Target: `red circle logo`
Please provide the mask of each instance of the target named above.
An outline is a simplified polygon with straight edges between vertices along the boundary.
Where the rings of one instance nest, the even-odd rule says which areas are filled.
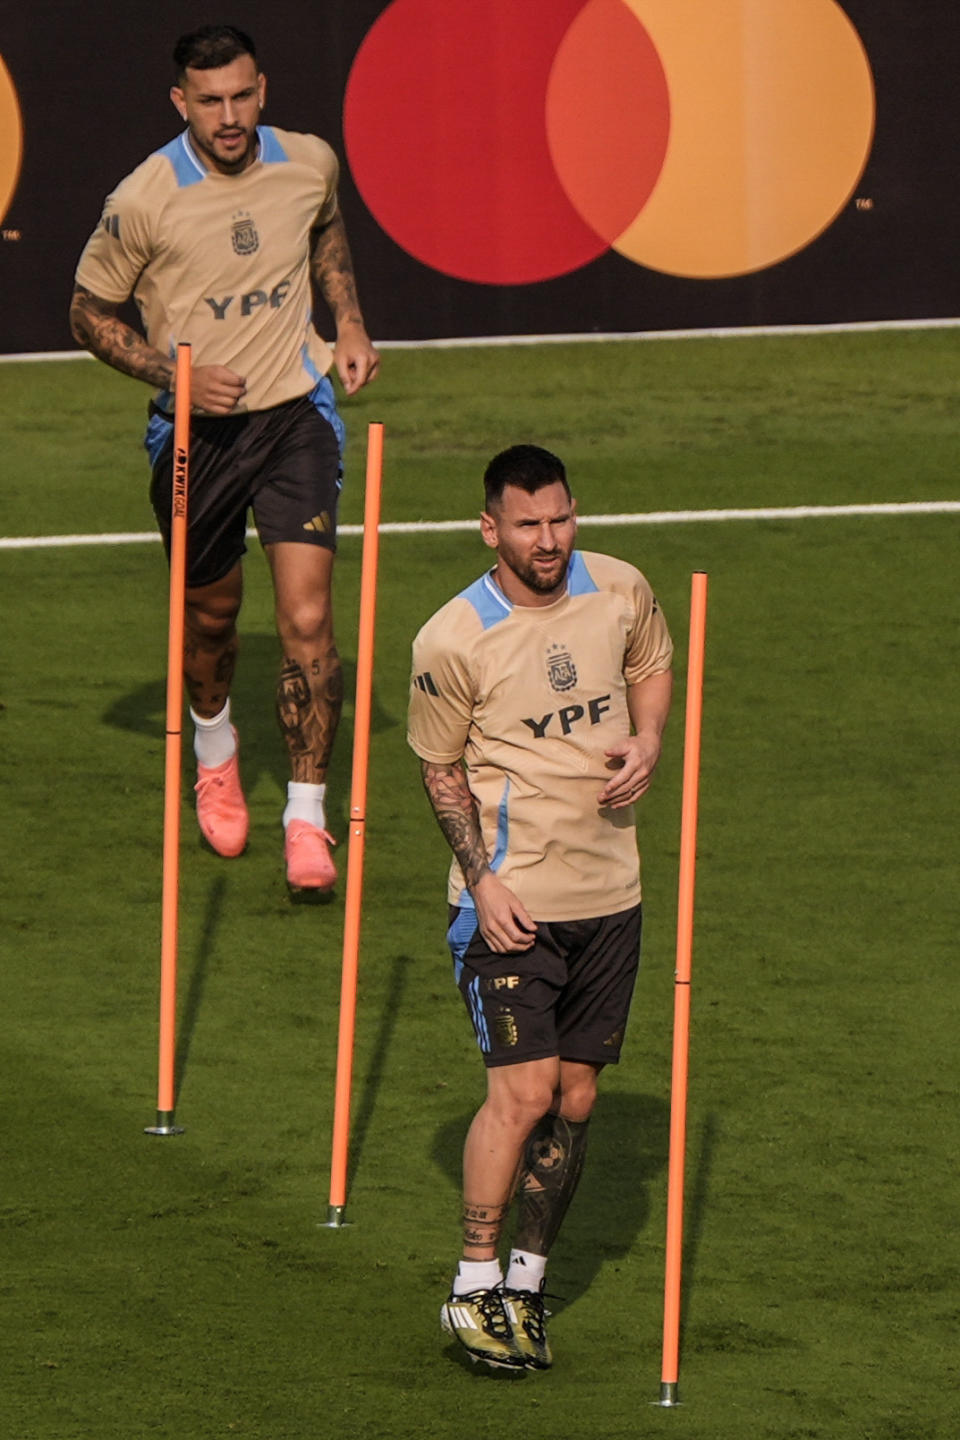
[[[866,164],[874,132],[874,93],[870,65],[856,30],[835,0],[622,0],[392,0],[364,38],[349,76],[344,102],[344,133],[349,164],[363,199],[383,230],[421,263],[456,278],[497,285],[528,284],[574,271],[611,249],[642,266],[687,278],[720,278],[767,268],[803,248],[827,228],[848,201]]]

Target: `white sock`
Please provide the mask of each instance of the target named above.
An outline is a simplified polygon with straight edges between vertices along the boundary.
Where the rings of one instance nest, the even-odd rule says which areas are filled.
[[[223,709],[216,717],[206,719],[197,715],[191,707],[190,714],[195,726],[194,739],[194,750],[197,761],[206,768],[214,768],[229,760],[236,752],[236,741],[230,721],[230,702],[229,697]]]
[[[544,1280],[547,1257],[515,1249],[510,1252],[509,1265],[505,1285],[506,1289],[539,1291]]]
[[[325,784],[316,784],[290,781],[287,787],[287,803],[283,813],[283,824],[285,828],[294,819],[305,821],[321,829],[326,829],[325,806]]]
[[[498,1259],[482,1262],[472,1262],[461,1259],[453,1283],[453,1294],[462,1295],[479,1290],[493,1289],[502,1283],[503,1277],[501,1266]]]

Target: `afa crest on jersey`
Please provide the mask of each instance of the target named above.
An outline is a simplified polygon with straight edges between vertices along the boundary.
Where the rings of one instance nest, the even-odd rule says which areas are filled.
[[[235,253],[242,256],[255,253],[259,248],[260,241],[253,218],[248,212],[237,212],[232,218],[232,242]]]
[[[576,686],[578,677],[576,669],[572,656],[559,645],[553,645],[548,648],[547,655],[547,667],[548,679],[551,687],[554,691],[563,693],[570,690]]]

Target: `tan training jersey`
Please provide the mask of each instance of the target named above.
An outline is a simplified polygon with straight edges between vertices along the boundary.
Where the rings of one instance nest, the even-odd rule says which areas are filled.
[[[149,157],[108,195],[101,220],[85,247],[75,274],[78,283],[102,299],[117,304],[135,296],[150,345],[173,358],[178,342],[190,342],[192,365],[227,365],[247,380],[247,394],[236,410],[261,410],[308,393],[332,364],[332,348],[313,330],[309,269],[310,231],[330,221],[337,212],[338,162],[331,148],[319,137],[260,126],[258,159],[237,176],[207,170],[197,157],[185,132]],[[162,409],[172,411],[172,398],[165,390],[155,398]]]
[[[414,640],[407,741],[421,759],[445,765],[465,759],[469,786],[478,803],[482,830],[494,870],[536,920],[559,921],[598,917],[628,908],[640,901],[640,870],[633,809],[599,808],[596,797],[611,776],[604,750],[631,732],[626,688],[670,667],[673,643],[647,579],[631,565],[605,555],[573,551],[565,596],[546,607],[512,606],[488,573],[438,611]],[[448,894],[452,904],[471,903],[458,863],[452,862]]]

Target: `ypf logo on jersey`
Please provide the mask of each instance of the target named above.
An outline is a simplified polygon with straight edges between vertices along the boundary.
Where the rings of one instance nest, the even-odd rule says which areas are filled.
[[[559,644],[551,644],[547,651],[547,672],[549,684],[554,691],[563,693],[575,687],[578,679],[577,672],[572,656]]]
[[[239,211],[232,216],[232,242],[235,253],[241,256],[253,254],[259,249],[259,238],[254,221],[249,212]]]

